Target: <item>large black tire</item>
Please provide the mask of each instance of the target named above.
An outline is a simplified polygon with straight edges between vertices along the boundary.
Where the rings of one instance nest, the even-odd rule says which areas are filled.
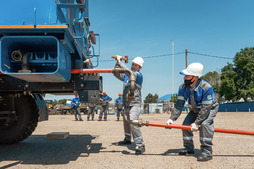
[[[31,96],[25,96],[23,95],[19,97],[15,97],[14,101],[14,105],[16,113],[16,119],[11,121],[11,122],[6,123],[6,120],[5,122],[5,126],[0,124],[0,144],[12,144],[17,143],[25,139],[32,134],[36,127],[38,122],[38,109],[35,101],[33,97]],[[11,103],[9,103],[8,107],[12,108],[11,107]],[[8,100],[8,96],[3,97]],[[3,105],[2,105],[0,105],[0,107],[7,107]],[[2,124],[3,124],[4,121],[2,119]]]

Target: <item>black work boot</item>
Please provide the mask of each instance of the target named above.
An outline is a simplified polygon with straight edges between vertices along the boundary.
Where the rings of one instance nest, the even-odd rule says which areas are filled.
[[[131,143],[131,141],[129,140],[124,139],[123,141],[119,141],[118,144],[119,145],[130,145]]]
[[[117,121],[119,121],[119,118],[117,118]]]
[[[103,119],[99,118],[98,121],[101,121]]]
[[[207,155],[205,154],[201,154],[201,155],[197,157],[197,161],[203,162],[208,161],[212,159],[212,156]]]
[[[89,118],[87,118],[87,121],[89,121]]]
[[[145,151],[145,146],[137,146],[135,152],[136,155],[139,155],[144,153]]]
[[[194,154],[194,151],[191,151],[183,150],[179,152],[178,155],[187,155]]]
[[[92,117],[92,122],[94,119],[94,117]]]
[[[104,121],[107,121],[107,119],[108,118],[104,117]]]

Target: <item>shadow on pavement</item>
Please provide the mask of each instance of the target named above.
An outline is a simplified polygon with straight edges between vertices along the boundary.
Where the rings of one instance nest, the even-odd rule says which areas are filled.
[[[184,149],[182,148],[180,149],[170,149],[167,151],[161,154],[161,155],[168,156],[179,156],[178,153]],[[202,150],[197,149],[193,150],[195,151],[195,154],[187,155],[188,156],[192,156],[196,157],[200,155],[201,151]]]
[[[78,157],[88,157],[92,153],[99,153],[102,148],[102,143],[91,143],[95,137],[88,135],[70,135],[68,138],[60,140],[47,139],[45,135],[33,135],[29,137],[29,138],[22,142],[14,145],[0,145],[0,161],[19,161],[16,165],[20,163],[25,164],[65,164],[71,161],[75,161]]]
[[[165,152],[162,154],[160,155],[169,156],[179,156],[178,153],[180,151],[184,149],[169,149],[169,150]],[[212,155],[215,157],[254,157],[254,155]],[[195,149],[195,154],[191,155],[187,155],[190,156],[197,157],[201,154],[201,150],[199,149]]]
[[[212,155],[215,157],[254,157],[254,155]]]
[[[133,150],[134,151],[136,147],[134,142],[130,143],[132,144],[126,145],[118,145],[118,142],[113,142],[112,145],[118,146],[122,146],[126,147],[130,150]]]
[[[12,167],[21,163],[20,160],[19,162],[15,162],[4,166],[0,166],[1,168],[2,169],[6,169]]]

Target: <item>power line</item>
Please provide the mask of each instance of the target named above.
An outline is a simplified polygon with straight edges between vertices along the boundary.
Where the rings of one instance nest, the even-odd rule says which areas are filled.
[[[158,58],[159,57],[171,56],[173,54],[165,54],[161,55],[149,56],[141,57],[144,59]],[[101,60],[98,62],[111,62],[116,60],[113,59],[109,59],[111,60]],[[174,53],[174,55],[184,54],[186,52],[177,52],[179,53]],[[133,58],[129,58],[129,60],[135,59]]]
[[[173,54],[164,54],[164,55],[151,56],[143,57],[141,58],[148,58],[146,59],[159,57],[169,56],[173,55]],[[184,54],[186,52],[179,52],[177,53],[173,53],[175,54],[174,55]]]
[[[233,58],[226,57],[220,56],[211,55],[198,53],[194,52],[189,52],[188,50],[188,53],[199,55],[204,56],[216,58],[227,59],[233,60]]]
[[[188,53],[196,55],[205,56],[214,58],[225,59],[232,60],[235,58],[232,58],[220,56],[205,54],[194,52],[192,52],[188,51]],[[141,57],[144,59],[149,59],[161,57],[171,56],[173,54],[163,54],[163,55],[147,56]],[[113,62],[116,60],[112,59],[107,59],[109,60],[99,60],[99,62]],[[186,54],[184,53],[186,52],[177,52],[179,53],[174,53],[174,55]],[[129,58],[129,60],[135,59],[133,58]]]

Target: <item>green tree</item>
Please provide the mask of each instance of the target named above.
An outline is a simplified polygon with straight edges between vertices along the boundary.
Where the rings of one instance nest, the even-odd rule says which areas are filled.
[[[254,80],[253,82],[254,76],[254,47],[248,48],[249,47],[240,50],[240,52],[237,52],[234,58],[234,64],[229,63],[222,69],[221,80],[220,94],[224,96],[226,100],[230,100],[235,101],[241,99],[239,98],[243,98],[245,102],[248,100],[248,97],[254,98]]]
[[[67,99],[60,99],[58,102],[58,104],[61,104],[66,105]]]
[[[53,100],[52,106],[53,104],[53,106],[57,105],[58,101],[57,103],[57,100]]]
[[[237,87],[235,85],[236,74],[234,68],[232,64],[228,63],[228,65],[223,67],[222,69],[221,80],[220,91],[219,89],[220,96],[224,96],[225,98],[225,100],[232,100],[233,102],[237,100]]]
[[[155,100],[159,98],[159,96],[157,94],[153,95],[150,93],[145,97],[144,103],[156,103],[157,101]]]
[[[173,100],[173,103],[176,103],[177,99],[177,96],[179,95],[172,95],[171,99],[170,100],[171,103]]]

